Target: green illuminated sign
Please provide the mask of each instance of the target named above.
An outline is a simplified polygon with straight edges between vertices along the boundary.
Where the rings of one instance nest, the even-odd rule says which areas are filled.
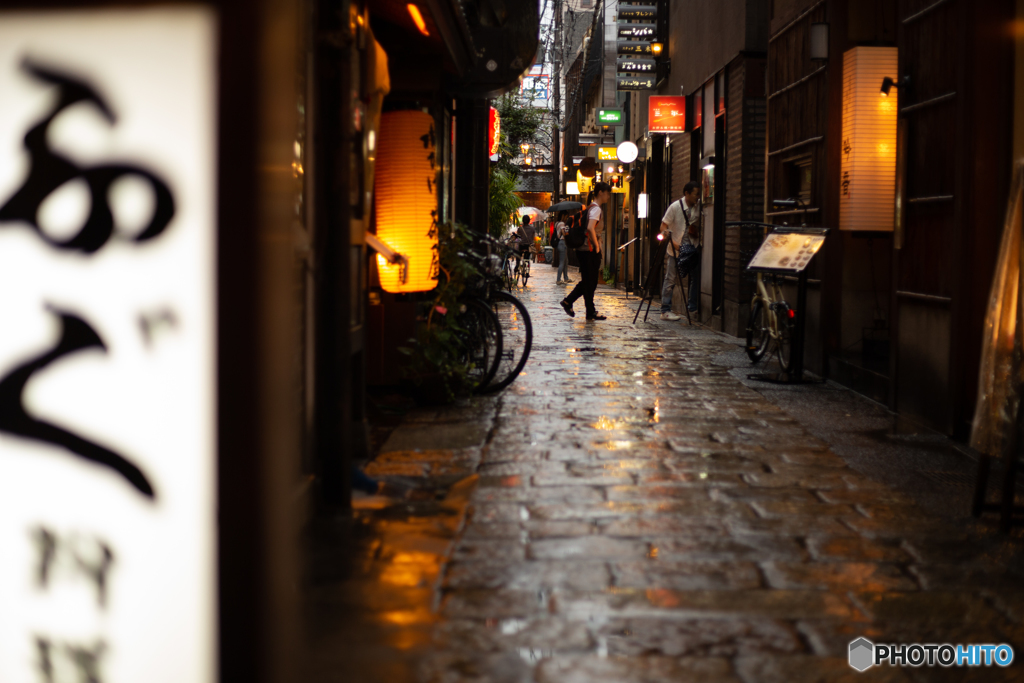
[[[623,112],[619,109],[610,109],[602,108],[597,110],[597,122],[601,125],[622,125],[623,121]]]

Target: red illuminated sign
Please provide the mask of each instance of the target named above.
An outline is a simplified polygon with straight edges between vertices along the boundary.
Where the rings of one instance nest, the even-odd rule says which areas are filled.
[[[496,108],[491,107],[490,110],[488,135],[489,147],[489,155],[492,156],[499,154],[500,132],[500,116]]]
[[[686,109],[684,96],[660,96],[652,95],[649,99],[649,119],[648,128],[649,132],[668,133],[685,132],[686,126],[685,113]]]

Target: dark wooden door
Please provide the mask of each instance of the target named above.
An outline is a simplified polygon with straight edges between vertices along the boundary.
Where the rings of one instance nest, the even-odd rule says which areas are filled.
[[[899,78],[910,77],[899,88],[900,119],[898,141],[896,220],[894,240],[892,309],[893,313],[892,407],[948,433],[964,433],[972,415],[985,304],[1005,203],[1010,171],[1012,44],[1009,29],[1013,2],[997,0],[975,3],[964,0],[899,0]]]

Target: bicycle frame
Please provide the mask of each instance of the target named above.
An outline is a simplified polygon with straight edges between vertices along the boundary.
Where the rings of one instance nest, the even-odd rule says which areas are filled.
[[[771,282],[766,285],[763,274],[757,272],[757,291],[754,296],[752,302],[752,306],[761,300],[769,321],[768,335],[774,340],[779,341],[781,338],[776,308],[773,304],[781,303],[785,303],[782,295],[781,288],[775,278],[772,278]],[[771,293],[767,290],[770,285]]]

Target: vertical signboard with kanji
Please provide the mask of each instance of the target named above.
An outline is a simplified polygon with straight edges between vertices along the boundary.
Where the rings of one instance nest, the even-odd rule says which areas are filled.
[[[0,296],[0,618],[0,680],[4,683],[182,683],[207,683],[216,679],[216,447],[215,320],[217,16],[208,7],[167,5],[156,8],[59,11],[0,11]]]

